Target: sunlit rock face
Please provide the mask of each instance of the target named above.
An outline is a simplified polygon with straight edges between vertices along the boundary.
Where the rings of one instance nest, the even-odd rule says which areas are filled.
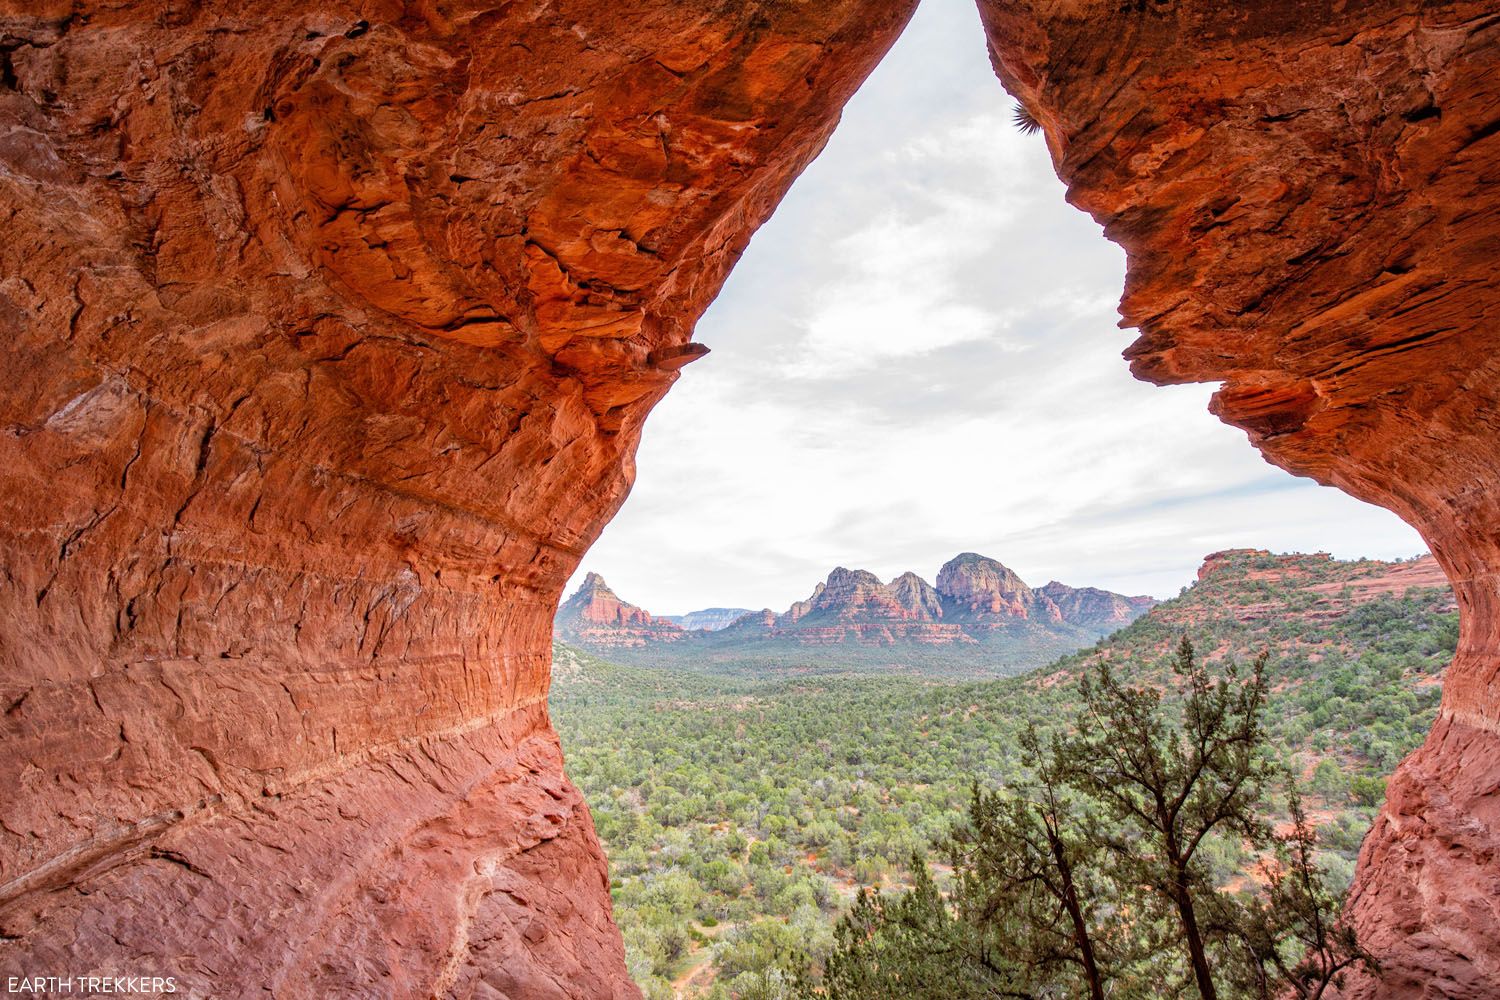
[[[6,378],[0,453],[0,975],[107,973],[174,976],[180,992],[201,996],[578,998],[633,997],[610,913],[606,869],[585,807],[567,780],[545,707],[552,616],[563,584],[627,491],[642,418],[698,349],[689,331],[756,227],[829,134],[842,104],[895,37],[913,4],[888,0],[724,4],[684,0],[527,4],[85,4],[0,1],[0,346]]]
[[[560,638],[589,645],[608,648],[639,647],[655,642],[672,642],[687,639],[690,633],[677,623],[653,616],[641,608],[621,600],[598,573],[589,573],[578,591],[561,604],[554,622],[554,633]]]
[[[0,343],[8,384],[0,399],[0,783],[0,975],[58,970],[166,974],[205,996],[629,997],[600,851],[545,716],[548,633],[562,584],[628,489],[641,419],[697,350],[689,331],[750,235],[830,132],[840,107],[910,14],[905,0],[719,4],[690,0],[530,5],[0,3]],[[1351,987],[1361,997],[1500,995],[1500,736],[1500,504],[1495,501],[1500,148],[1500,17],[1484,2],[982,0],[1001,77],[1041,122],[1070,196],[1130,252],[1124,316],[1143,333],[1131,354],[1137,374],[1159,382],[1222,380],[1215,408],[1278,464],[1394,509],[1423,532],[1453,580],[1465,617],[1435,735],[1400,771],[1362,861],[1352,912],[1387,976]]]
[[[1500,484],[1500,125],[1500,19],[1492,2],[1260,2],[1250,3],[982,0],[981,7],[999,75],[1041,123],[1071,200],[1099,220],[1130,257],[1122,314],[1142,335],[1127,353],[1137,376],[1160,383],[1222,381],[1214,412],[1243,429],[1271,462],[1395,511],[1421,531],[1452,581],[1462,610],[1462,636],[1434,734],[1392,779],[1387,804],[1365,846],[1352,899],[1353,919],[1385,968],[1385,978],[1350,985],[1353,997],[1500,997]]]

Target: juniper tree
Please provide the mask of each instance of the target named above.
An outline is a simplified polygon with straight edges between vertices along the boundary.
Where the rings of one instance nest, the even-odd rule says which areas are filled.
[[[1069,994],[1104,1000],[1106,983],[1105,954],[1116,936],[1101,925],[1101,913],[1110,918],[1111,894],[1097,872],[1101,842],[1093,832],[1095,824],[1060,779],[1054,748],[1046,748],[1033,725],[1021,734],[1022,763],[1031,778],[1004,793],[983,791],[976,781],[966,822],[958,824],[948,840],[949,854],[959,884],[955,894],[972,924],[1007,928],[1006,940],[1000,944],[1027,970],[1032,985],[1067,985]]]
[[[939,892],[924,861],[913,859],[914,889],[902,896],[863,892],[840,926],[824,982],[830,1000],[1089,997],[1093,1000],[1187,996],[1267,999],[1285,994],[1318,1000],[1354,965],[1375,966],[1343,922],[1314,858],[1315,837],[1294,793],[1291,798],[1292,832],[1276,839],[1264,817],[1265,790],[1275,772],[1265,747],[1266,656],[1259,657],[1245,674],[1231,662],[1215,677],[1184,638],[1175,652],[1170,700],[1159,689],[1130,687],[1102,663],[1081,680],[1082,707],[1070,732],[1046,745],[1032,728],[1020,738],[1025,778],[1000,792],[972,788],[970,808],[943,844],[956,876],[947,897]],[[1257,896],[1216,886],[1204,850],[1218,837],[1273,856]]]
[[[1242,992],[1261,998],[1284,996],[1287,990],[1301,1000],[1320,1000],[1332,988],[1342,987],[1347,970],[1359,964],[1378,974],[1378,962],[1360,946],[1354,931],[1339,915],[1339,904],[1315,858],[1317,836],[1305,814],[1294,783],[1288,792],[1289,831],[1276,837],[1274,857],[1261,866],[1266,885],[1263,897],[1246,902],[1236,931],[1244,954]]]
[[[1107,840],[1124,881],[1149,888],[1176,924],[1193,979],[1202,1000],[1216,1000],[1218,992],[1209,955],[1210,932],[1200,914],[1202,897],[1213,892],[1212,880],[1199,853],[1208,838],[1217,833],[1236,835],[1252,845],[1266,844],[1270,831],[1259,813],[1266,784],[1274,768],[1262,750],[1265,739],[1261,716],[1266,696],[1265,655],[1258,657],[1244,681],[1232,662],[1217,679],[1199,662],[1189,640],[1183,636],[1172,665],[1182,694],[1179,720],[1168,717],[1159,689],[1127,687],[1104,662],[1079,683],[1083,706],[1073,735],[1061,742],[1059,766],[1068,784],[1098,803],[1119,827]]]
[[[944,897],[937,889],[925,859],[919,855],[912,858],[913,888],[897,895],[863,888],[835,930],[836,943],[824,969],[823,988],[829,1000],[985,1000],[992,998],[1030,999],[1033,995],[1025,989],[1026,969],[1004,950],[991,947],[995,927],[978,926],[964,918],[961,906]]]
[[[1127,954],[1131,923],[1121,919],[1112,884],[1100,873],[1102,843],[1093,832],[1099,819],[1061,781],[1055,747],[1046,747],[1033,726],[1019,738],[1026,777],[1003,793],[972,786],[968,811],[942,845],[956,876],[948,897],[939,894],[924,859],[913,858],[914,889],[899,896],[863,891],[837,931],[838,942],[825,974],[825,987],[832,1000],[876,1000],[880,998],[946,998],[1083,996],[1100,1000],[1111,994],[1113,959]]]

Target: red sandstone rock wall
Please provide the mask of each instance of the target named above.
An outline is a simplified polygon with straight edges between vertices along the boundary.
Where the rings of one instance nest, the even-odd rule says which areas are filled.
[[[627,489],[639,422],[688,359],[690,328],[754,228],[827,135],[839,107],[909,13],[909,2],[436,4],[76,4],[3,2],[0,8],[0,342],[7,379],[0,444],[0,780],[7,793],[0,840],[0,974],[81,961],[95,971],[167,971],[214,995],[580,997],[628,995],[597,845],[545,719],[547,634],[561,584]],[[1278,463],[1394,509],[1422,530],[1455,583],[1464,632],[1434,737],[1399,773],[1362,863],[1353,912],[1388,974],[1359,995],[1480,997],[1498,994],[1500,548],[1495,411],[1500,18],[1487,1],[981,0],[1002,77],[1041,122],[1070,195],[1130,251],[1125,320],[1141,329],[1135,371],[1157,381],[1223,380],[1215,407]]]
[[[219,997],[623,997],[633,995],[610,916],[606,871],[585,807],[567,780],[545,709],[551,620],[563,582],[628,490],[641,420],[697,350],[689,331],[753,231],[831,131],[841,105],[894,38],[912,4],[853,0],[804,5],[694,2],[116,4],[0,1],[0,420],[0,788],[0,974],[173,974],[183,990]]]
[[[1405,0],[1214,3],[1186,0],[980,0],[999,75],[1044,126],[1053,159],[1074,203],[1094,215],[1129,254],[1123,321],[1142,333],[1127,355],[1137,376],[1161,383],[1221,381],[1214,412],[1244,430],[1270,461],[1396,511],[1422,532],[1453,583],[1463,616],[1460,648],[1446,679],[1442,717],[1427,744],[1401,767],[1362,857],[1351,906],[1355,921],[1386,969],[1385,980],[1351,987],[1353,996],[1479,998],[1500,997],[1500,475],[1500,12],[1487,0],[1429,3]]]

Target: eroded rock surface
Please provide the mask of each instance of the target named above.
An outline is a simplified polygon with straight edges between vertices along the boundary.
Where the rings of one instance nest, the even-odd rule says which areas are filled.
[[[652,615],[643,609],[620,599],[598,573],[588,573],[581,587],[561,605],[554,620],[554,633],[562,638],[600,648],[640,647],[652,643],[679,641],[688,638],[689,632],[677,623]]]
[[[634,996],[610,914],[606,871],[585,807],[567,781],[545,708],[552,617],[563,582],[628,490],[641,420],[686,363],[701,355],[689,332],[755,228],[830,133],[842,104],[895,37],[912,4],[854,0],[802,5],[706,2],[109,4],[0,2],[0,351],[8,384],[0,399],[0,787],[0,974],[162,974],[199,996],[589,998]]]
[[[752,231],[828,135],[841,104],[894,37],[912,4],[877,0],[783,3],[322,4],[4,3],[0,3],[0,342],[7,377],[0,442],[0,783],[0,974],[69,957],[99,971],[174,972],[189,988],[219,996],[629,996],[598,848],[545,719],[548,635],[560,587],[627,489],[640,422],[683,364],[701,355],[688,333]],[[1500,505],[1495,502],[1500,145],[1500,17],[1488,1],[981,0],[1002,77],[1041,122],[1070,196],[1130,252],[1125,319],[1143,332],[1131,355],[1138,375],[1162,382],[1223,380],[1215,408],[1278,464],[1394,509],[1422,531],[1456,587],[1464,627],[1438,730],[1400,772],[1361,863],[1353,914],[1388,970],[1357,995],[1494,997],[1500,934],[1496,768],[1500,750]]]
[[[1500,15],[1491,2],[1420,3],[1408,0],[1217,3],[1152,0],[980,0],[999,75],[1041,124],[1071,201],[1092,214],[1129,255],[1123,322],[1142,331],[1128,355],[1137,376],[1160,383],[1222,381],[1213,410],[1242,429],[1271,462],[1391,509],[1421,531],[1452,581],[1463,616],[1459,651],[1446,677],[1442,717],[1432,736],[1393,778],[1388,803],[1364,849],[1352,899],[1353,918],[1387,970],[1385,979],[1351,985],[1352,996],[1477,998],[1500,996],[1500,425]]]

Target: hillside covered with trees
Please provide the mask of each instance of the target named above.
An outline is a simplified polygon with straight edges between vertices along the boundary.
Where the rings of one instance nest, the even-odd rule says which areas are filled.
[[[1267,735],[1278,765],[1301,775],[1308,817],[1319,832],[1318,859],[1337,888],[1346,884],[1388,772],[1422,740],[1437,709],[1440,679],[1458,638],[1455,602],[1430,559],[1395,564],[1237,551],[1209,558],[1196,584],[1095,646],[1020,678],[952,683],[918,674],[738,672],[718,666],[656,668],[615,664],[560,644],[556,648],[551,706],[574,781],[585,791],[611,859],[615,905],[633,975],[650,997],[771,997],[805,956],[815,979],[833,946],[833,927],[861,885],[908,886],[910,858],[945,837],[970,806],[970,784],[1003,789],[1021,775],[1021,734],[1032,724],[1044,732],[1072,718],[1080,702],[1079,679],[1101,660],[1128,684],[1165,683],[1179,639],[1188,634],[1206,664],[1247,663],[1266,652]],[[1206,861],[1221,886],[1245,879],[1252,859],[1229,838],[1209,845]]]

